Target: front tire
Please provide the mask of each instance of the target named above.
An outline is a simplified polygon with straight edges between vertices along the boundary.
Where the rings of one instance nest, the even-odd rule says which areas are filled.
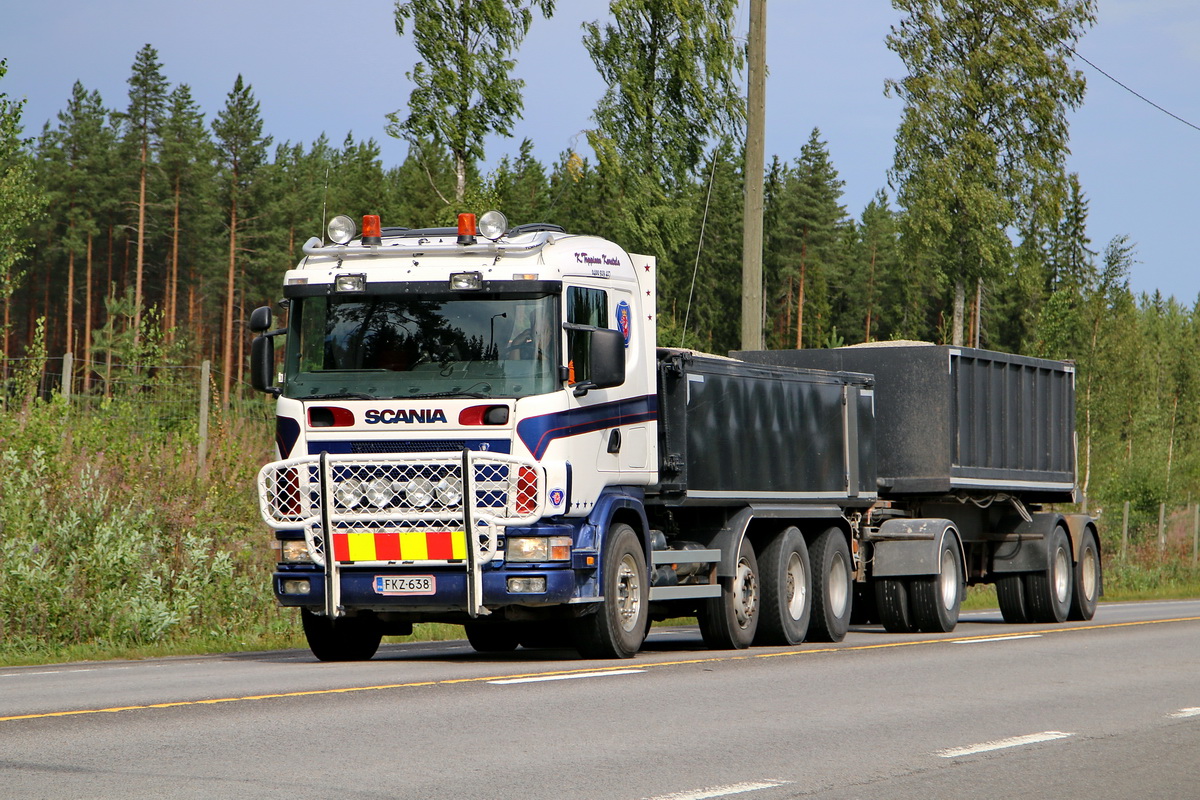
[[[749,539],[744,537],[740,546],[735,575],[731,578],[723,579],[721,596],[707,600],[698,617],[699,627],[706,646],[712,649],[745,649],[753,642],[759,624],[761,595],[757,561],[753,547]]]
[[[811,595],[812,575],[808,549],[802,534],[796,527],[788,527],[773,539],[763,552],[761,563],[762,613],[754,640],[754,644],[788,646],[802,643],[807,635],[811,613]]]
[[[812,618],[810,624],[809,639],[813,641],[830,642],[840,642],[848,631],[851,614],[853,592],[851,555],[845,535],[839,528],[831,527],[817,537],[810,548],[814,579]]]
[[[311,651],[318,660],[328,662],[369,660],[376,653],[383,635],[375,621],[359,617],[343,617],[333,620],[325,616],[314,614],[306,608],[301,608],[302,627]]]
[[[575,647],[584,658],[630,658],[638,652],[645,638],[648,626],[649,585],[645,555],[640,541],[632,528],[625,523],[616,523],[609,529],[602,563],[605,598],[595,612],[577,620],[574,635]]]

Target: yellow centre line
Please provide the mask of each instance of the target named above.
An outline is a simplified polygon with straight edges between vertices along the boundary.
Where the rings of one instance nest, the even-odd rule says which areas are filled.
[[[223,698],[169,702],[95,709],[82,709],[8,716],[0,716],[0,722],[113,713],[242,702],[380,691],[422,687],[489,682],[495,680],[602,672],[627,669],[632,662],[640,668],[656,668],[747,660],[871,650],[973,641],[983,639],[992,640],[1108,629],[1200,621],[1200,616],[1168,619],[1102,624],[1036,630],[1024,630],[1007,634],[987,634],[976,636],[950,637],[861,645],[831,646],[763,653],[748,653],[642,663],[626,661],[617,666],[584,668],[425,681],[276,693]]]

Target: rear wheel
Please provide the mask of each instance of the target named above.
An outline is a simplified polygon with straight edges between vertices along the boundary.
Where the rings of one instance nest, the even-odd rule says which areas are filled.
[[[932,633],[952,631],[957,623],[962,600],[964,583],[962,562],[958,544],[953,534],[948,531],[944,534],[938,557],[939,574],[934,576],[921,576],[913,579],[910,585],[913,619],[917,631]]]
[[[813,603],[809,634],[810,641],[839,642],[844,638],[848,630],[852,606],[852,566],[850,550],[845,536],[839,528],[831,527],[817,537],[810,548],[813,571]]]
[[[1001,574],[995,581],[997,598],[1004,622],[1011,624],[1022,624],[1030,622],[1025,596],[1024,583],[1024,575],[1020,573]]]
[[[1101,564],[1095,535],[1089,527],[1084,533],[1074,571],[1074,591],[1069,616],[1070,620],[1090,620],[1094,617],[1101,585]]]
[[[1049,538],[1048,561],[1044,569],[1026,575],[1025,591],[1030,621],[1038,623],[1058,623],[1067,620],[1072,598],[1073,568],[1069,541],[1063,527],[1056,527]]]
[[[629,525],[617,522],[609,530],[602,563],[605,599],[599,605],[595,613],[582,617],[575,622],[574,639],[576,647],[585,658],[628,658],[637,653],[643,643],[648,627],[648,595],[649,587],[645,555],[638,537]]]
[[[756,644],[789,646],[803,642],[808,630],[811,611],[811,567],[808,550],[802,534],[796,527],[788,527],[775,537],[764,550],[761,561],[762,613],[754,640]]]
[[[908,588],[905,581],[899,578],[880,578],[873,581],[877,609],[880,621],[889,633],[908,633],[915,631],[909,600]]]
[[[311,651],[320,661],[351,661],[368,660],[376,653],[382,637],[381,631],[373,619],[358,617],[343,617],[333,620],[325,616],[312,613],[307,608],[301,608],[301,617],[303,630]]]
[[[722,579],[722,590],[719,597],[707,599],[697,618],[703,639],[708,647],[714,649],[744,649],[752,643],[759,623],[761,595],[757,560],[750,540],[744,537],[740,546],[734,577]]]

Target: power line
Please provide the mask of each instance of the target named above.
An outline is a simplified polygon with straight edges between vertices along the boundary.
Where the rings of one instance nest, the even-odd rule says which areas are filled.
[[[1063,46],[1076,57],[1126,91],[1152,107],[1195,130],[1200,131],[1200,127],[1163,107],[1133,89],[1097,65],[1077,51],[1074,47],[1063,42]],[[1030,10],[1022,6],[1016,6],[1024,13],[1026,17],[1032,21],[1045,33],[1053,39],[1053,35],[1045,26],[1040,18]]]
[[[1180,122],[1200,132],[1200,127],[1174,113],[1154,102],[1125,84],[1085,57],[1073,48],[1067,47],[1071,52],[1082,61],[1123,89],[1154,108]]]

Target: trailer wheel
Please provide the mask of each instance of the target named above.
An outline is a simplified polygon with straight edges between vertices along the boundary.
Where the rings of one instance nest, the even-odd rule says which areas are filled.
[[[753,642],[759,622],[761,594],[757,561],[751,541],[744,537],[739,549],[736,573],[732,578],[722,579],[722,591],[720,596],[706,600],[698,615],[698,621],[704,643],[711,649],[744,649]]]
[[[1097,543],[1094,534],[1090,528],[1085,530],[1074,572],[1074,591],[1069,616],[1069,620],[1091,620],[1094,616],[1098,600],[1101,583],[1101,567]]]
[[[377,652],[382,636],[380,629],[373,621],[357,617],[344,617],[334,620],[313,613],[306,608],[301,608],[302,627],[310,649],[315,657],[326,662],[369,660]]]
[[[470,622],[464,624],[465,636],[475,652],[486,653],[512,652],[520,643],[520,627],[511,623],[494,623]]]
[[[1048,562],[1042,570],[1026,574],[1025,589],[1030,621],[1038,623],[1059,623],[1067,619],[1072,599],[1073,567],[1069,542],[1063,527],[1057,526],[1050,537],[1048,552]]]
[[[810,548],[814,577],[812,619],[810,624],[809,639],[814,641],[833,642],[841,641],[847,633],[851,614],[853,593],[851,555],[845,536],[839,528],[831,527],[817,537]]]
[[[964,584],[962,562],[956,538],[948,530],[943,537],[938,557],[939,575],[915,577],[910,585],[913,620],[916,630],[930,633],[951,632],[957,623],[962,600]]]
[[[1030,622],[1028,611],[1025,599],[1024,576],[1021,572],[1000,575],[995,581],[995,585],[998,602],[1004,621],[1009,624],[1022,624]]]
[[[909,633],[915,631],[909,600],[909,593],[905,580],[898,578],[881,578],[873,580],[876,604],[880,621],[889,633]]]
[[[574,644],[584,658],[629,658],[638,652],[645,638],[648,626],[648,598],[649,586],[645,555],[638,537],[629,525],[617,522],[609,529],[602,562],[605,599],[594,613],[577,619],[574,634]]]
[[[795,527],[788,527],[773,538],[763,552],[761,563],[762,613],[754,640],[754,644],[787,646],[802,643],[807,635],[811,611],[811,565],[807,546],[801,532]]]

